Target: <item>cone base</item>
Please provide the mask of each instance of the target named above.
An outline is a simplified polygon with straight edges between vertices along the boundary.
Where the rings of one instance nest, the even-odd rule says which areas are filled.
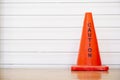
[[[109,67],[107,66],[82,66],[76,65],[71,67],[71,71],[108,71]]]

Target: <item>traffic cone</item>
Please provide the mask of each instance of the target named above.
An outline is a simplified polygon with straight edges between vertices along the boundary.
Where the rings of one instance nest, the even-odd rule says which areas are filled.
[[[82,35],[80,47],[78,55],[78,58],[77,65],[71,67],[71,70],[74,71],[85,71],[83,70],[92,71],[106,71],[110,68],[107,66],[103,66],[101,65],[101,61],[99,51],[97,40],[95,31],[94,26],[92,15],[92,14],[91,12],[87,12],[85,15],[85,17],[84,22]]]

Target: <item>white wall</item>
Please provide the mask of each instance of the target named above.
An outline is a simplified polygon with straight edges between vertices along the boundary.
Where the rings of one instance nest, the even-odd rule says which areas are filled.
[[[81,32],[84,18],[84,13],[89,11],[93,13],[94,21],[97,35],[99,44],[100,52],[103,64],[109,65],[111,67],[115,67],[120,68],[120,0],[90,0],[86,1],[82,0],[0,0],[0,54],[0,63],[1,67],[71,67],[69,66],[76,63],[78,49],[79,47],[79,40],[81,36]]]

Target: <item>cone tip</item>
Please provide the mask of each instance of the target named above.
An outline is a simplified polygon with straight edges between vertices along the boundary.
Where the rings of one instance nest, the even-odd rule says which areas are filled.
[[[92,14],[92,12],[87,12],[84,14]]]

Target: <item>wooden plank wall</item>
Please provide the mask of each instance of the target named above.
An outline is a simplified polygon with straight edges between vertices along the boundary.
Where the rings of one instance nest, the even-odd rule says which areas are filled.
[[[103,64],[110,65],[110,67],[117,66],[115,67],[120,67],[120,0],[86,0],[88,1],[82,0],[0,0],[0,54],[1,58],[0,59],[0,63],[1,67],[48,67],[52,66],[56,67],[65,66],[69,67],[71,65],[76,63],[78,48],[79,50],[79,45],[81,34],[84,16],[85,11],[86,12],[92,12],[99,44],[100,52]]]

